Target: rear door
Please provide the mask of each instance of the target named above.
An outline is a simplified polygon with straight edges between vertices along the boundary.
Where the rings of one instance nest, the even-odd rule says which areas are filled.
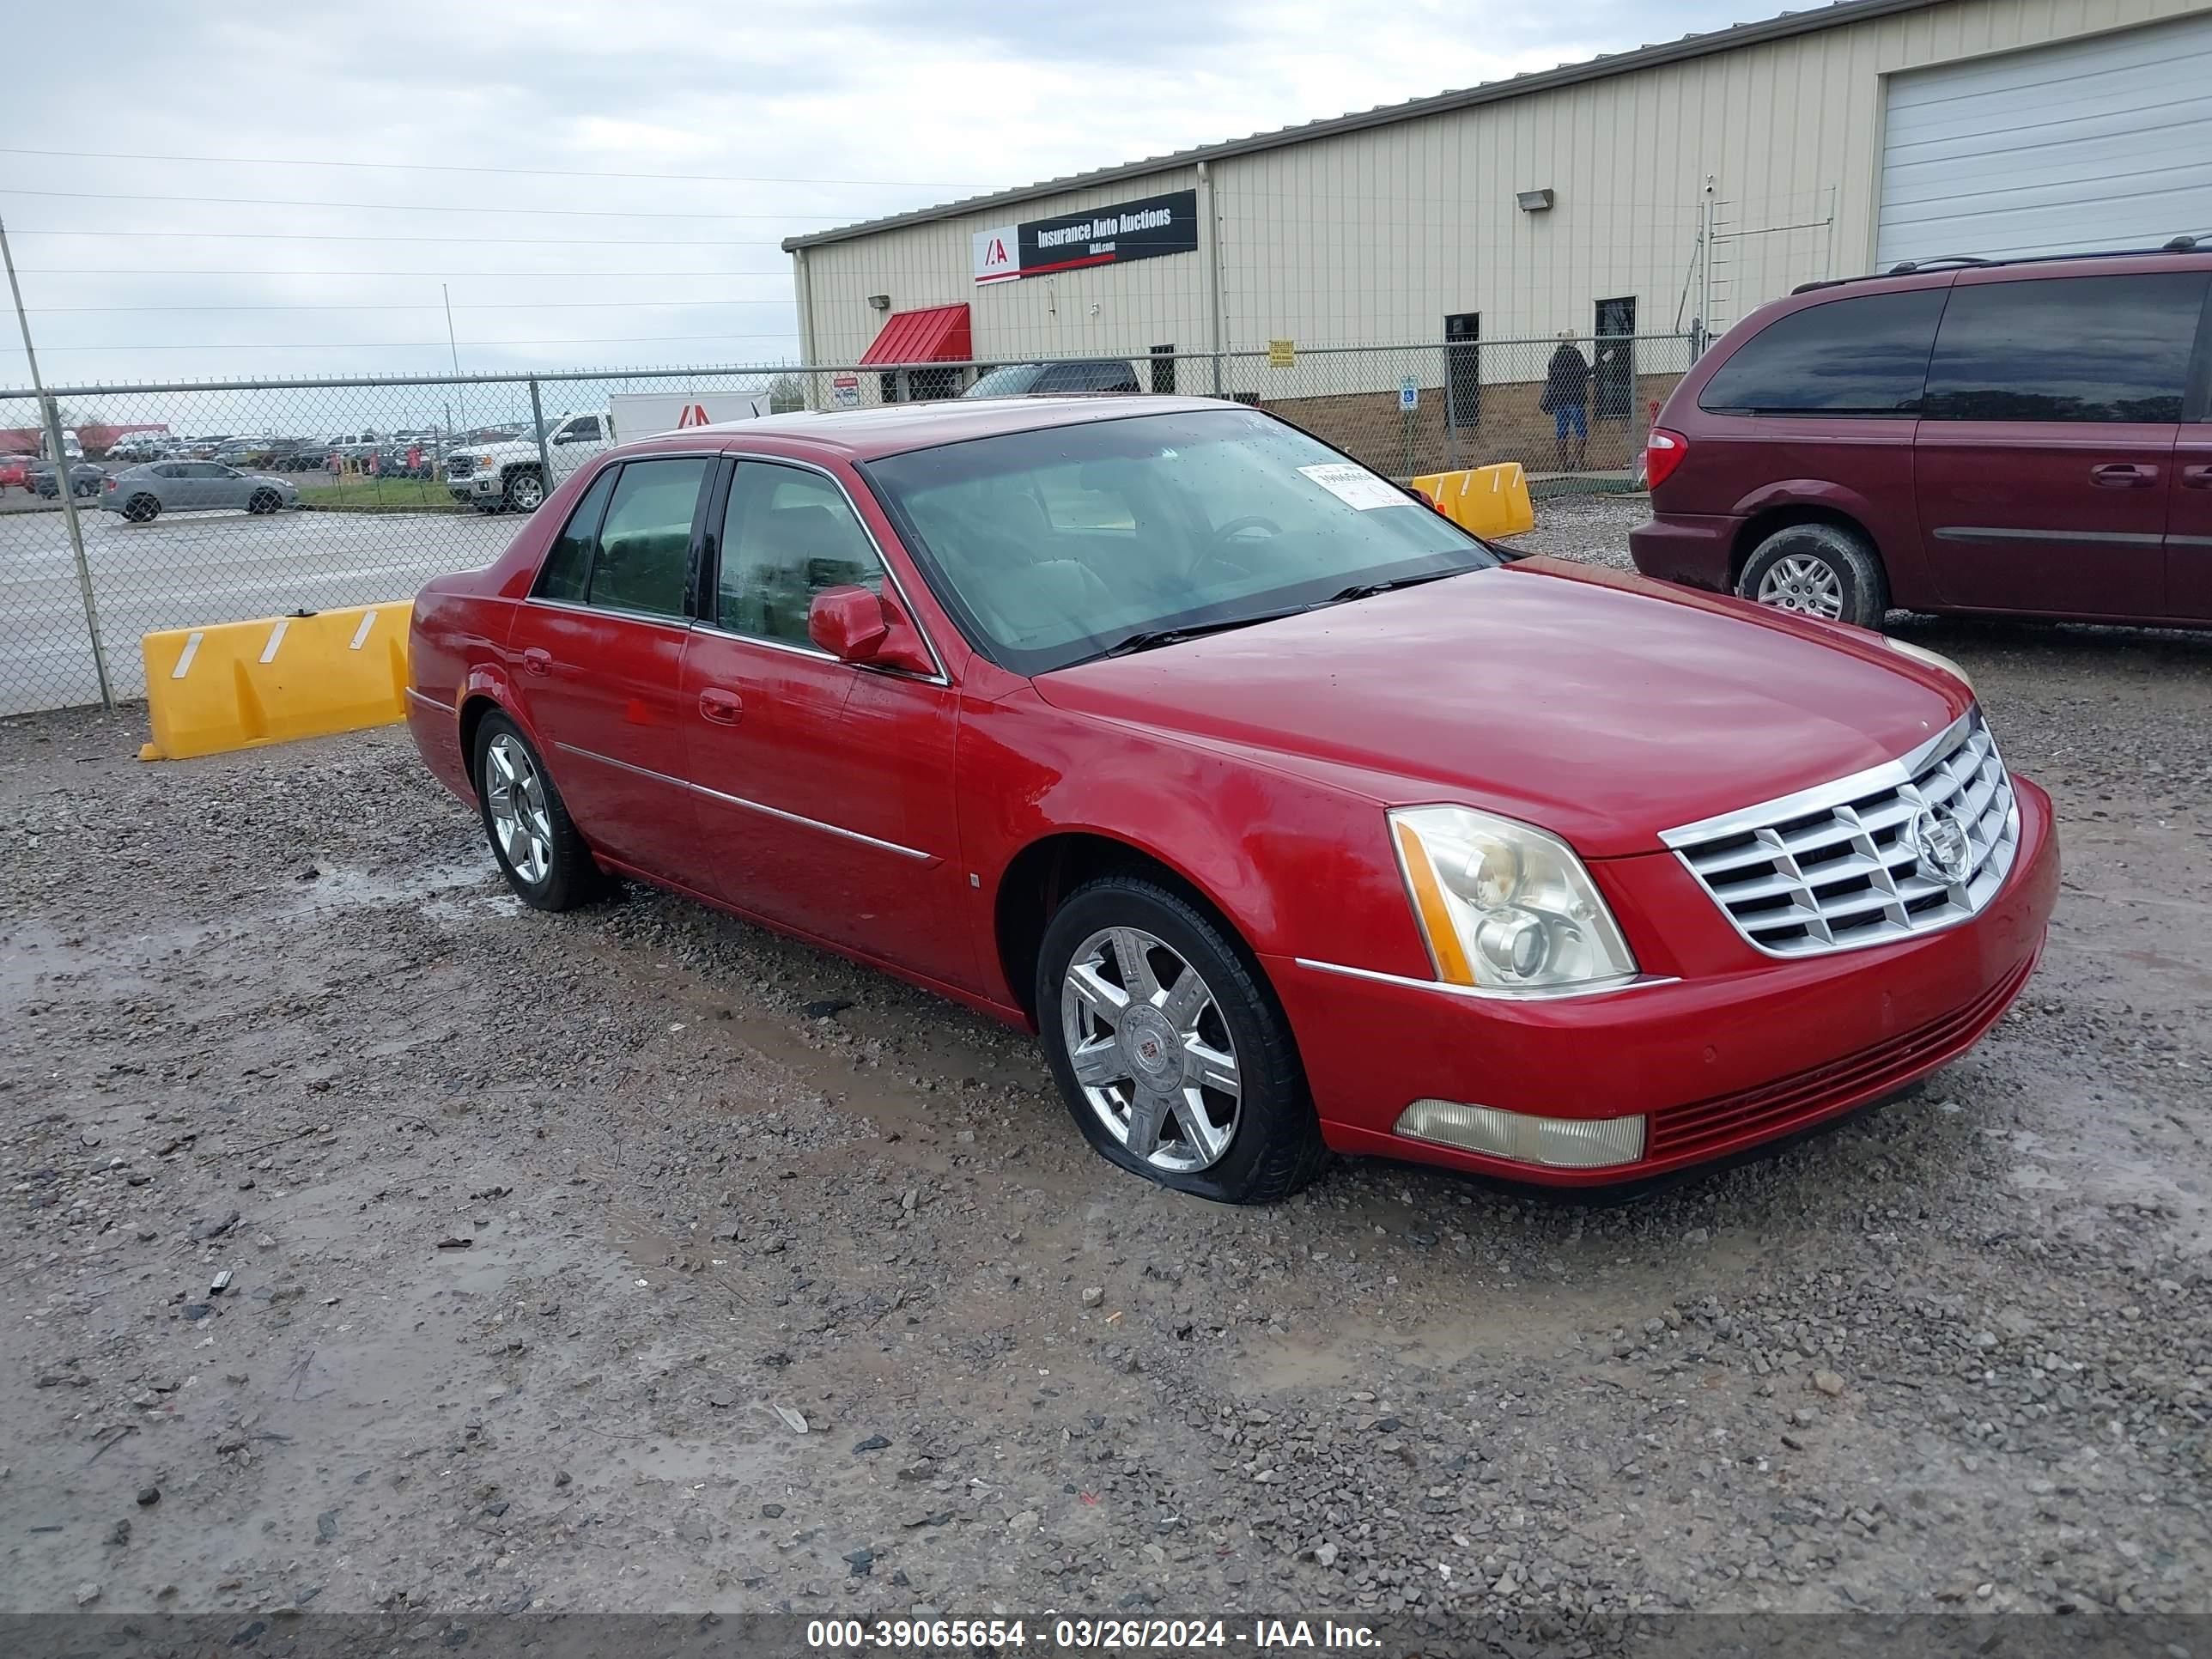
[[[1995,270],[1964,272],[1955,281],[1936,340],[1915,450],[1916,494],[1937,590],[1946,605],[2027,613],[2125,618],[2154,618],[2165,611],[2166,532],[2180,416],[2208,277],[2201,271],[2049,277]]]
[[[2212,625],[2212,294],[2209,294],[2199,330],[2190,386],[2176,446],[2174,485],[2170,500],[2166,556],[2166,615],[2172,619]]]
[[[691,633],[684,668],[684,712],[700,835],[697,860],[725,902],[757,916],[954,988],[980,988],[971,933],[963,921],[952,777],[958,694],[941,672],[925,675],[844,665],[814,646],[806,625],[812,595],[830,586],[854,583],[897,599],[875,538],[842,483],[827,471],[795,464],[743,459],[734,466],[709,562],[716,572],[711,611]]]
[[[714,464],[709,456],[642,459],[605,469],[580,499],[550,550],[528,602],[519,611],[508,645],[523,708],[572,817],[596,850],[654,877],[696,884],[691,810],[683,775],[684,730],[678,702],[683,649],[689,629],[691,553],[702,488]]]

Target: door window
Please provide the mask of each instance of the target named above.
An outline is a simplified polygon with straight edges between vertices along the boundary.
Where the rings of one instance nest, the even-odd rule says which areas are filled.
[[[1708,412],[1752,415],[1774,413],[1869,416],[1909,415],[1919,410],[1938,319],[1943,312],[1947,289],[1929,289],[1863,295],[1825,302],[1785,315],[1735,349],[1699,394],[1698,405]]]
[[[1595,308],[1595,353],[1592,414],[1597,419],[1625,420],[1632,416],[1636,380],[1633,340],[1636,331],[1636,299],[1629,296],[1597,300]]]
[[[1445,416],[1447,425],[1455,428],[1477,426],[1480,416],[1480,313],[1449,313],[1444,318],[1447,377]]]
[[[601,472],[580,500],[550,547],[533,591],[536,598],[569,603],[584,603],[588,590],[592,554],[618,469],[611,467]]]
[[[1171,343],[1152,345],[1150,349],[1150,363],[1151,391],[1156,394],[1173,394],[1176,390],[1176,347]]]
[[[881,592],[884,573],[873,547],[841,488],[824,474],[771,463],[746,461],[738,466],[729,494],[722,537],[717,601],[718,625],[742,635],[811,647],[807,616],[814,594],[830,587],[857,584]]]
[[[2208,282],[2203,274],[2180,272],[1974,283],[1953,288],[1929,368],[1924,416],[1942,420],[2104,422],[2173,422],[2180,419],[2191,350]]]
[[[593,606],[659,617],[682,617],[684,614],[692,525],[710,462],[706,457],[636,461],[625,465],[616,482],[593,554],[586,602]]]
[[[553,440],[557,445],[587,441],[595,442],[601,441],[600,423],[597,416],[586,416],[572,421]]]

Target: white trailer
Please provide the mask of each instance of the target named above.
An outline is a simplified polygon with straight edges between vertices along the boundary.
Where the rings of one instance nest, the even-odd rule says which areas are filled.
[[[612,394],[609,401],[613,441],[624,443],[650,435],[695,427],[760,417],[770,412],[767,392],[698,392]]]

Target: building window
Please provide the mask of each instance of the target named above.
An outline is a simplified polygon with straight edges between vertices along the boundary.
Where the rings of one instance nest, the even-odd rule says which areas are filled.
[[[1628,420],[1633,413],[1636,383],[1633,337],[1636,332],[1636,299],[1632,296],[1598,300],[1595,308],[1595,356],[1592,381],[1593,416],[1600,420]]]
[[[1170,395],[1176,392],[1176,347],[1171,343],[1152,345],[1150,349],[1151,390],[1154,394]]]

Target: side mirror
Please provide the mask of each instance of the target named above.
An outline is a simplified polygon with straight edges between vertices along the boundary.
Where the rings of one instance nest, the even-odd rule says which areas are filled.
[[[808,633],[814,643],[839,661],[856,666],[872,665],[929,675],[935,668],[914,626],[890,600],[858,585],[842,585],[822,590],[812,598],[808,611]]]

